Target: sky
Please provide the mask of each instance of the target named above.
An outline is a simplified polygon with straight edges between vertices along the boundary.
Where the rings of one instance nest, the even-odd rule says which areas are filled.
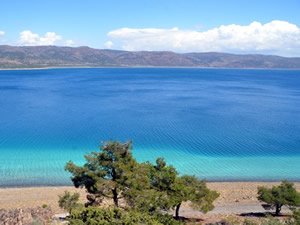
[[[155,0],[0,0],[0,44],[17,45],[49,45],[86,46],[97,48],[117,49],[135,51],[145,50],[152,51],[195,52],[219,52],[273,54],[287,56],[300,56],[300,0]]]

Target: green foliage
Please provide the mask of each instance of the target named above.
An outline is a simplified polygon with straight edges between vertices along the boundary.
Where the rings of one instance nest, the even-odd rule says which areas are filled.
[[[286,181],[283,181],[280,185],[276,186],[271,187],[273,188],[259,187],[258,190],[258,200],[265,202],[270,205],[271,205],[271,207],[276,209],[276,214],[277,216],[280,212],[283,205],[287,206],[291,208],[298,206],[300,206],[300,193],[296,191],[296,190],[293,183],[290,183]]]
[[[159,191],[166,191],[167,193],[172,192],[172,186],[174,185],[176,178],[178,174],[176,170],[173,166],[167,166],[167,165],[163,158],[158,158],[156,161],[156,165],[152,166],[151,169],[150,180],[151,178],[151,184],[153,188]]]
[[[205,213],[213,209],[214,207],[213,202],[219,195],[218,193],[207,188],[205,181],[200,180],[194,176],[190,176],[186,175],[182,176],[178,176],[178,174],[175,168],[171,166],[167,166],[166,162],[162,158],[156,159],[156,165],[152,166],[151,175],[150,174],[151,185],[153,189],[161,193],[165,193],[166,197],[165,198],[161,198],[160,204],[168,208],[175,208],[175,214],[176,218],[179,218],[179,212],[181,204],[186,201],[190,201],[193,208],[201,211]],[[165,201],[161,200],[165,199]]]
[[[64,194],[59,196],[59,202],[58,200],[59,206],[59,207],[69,212],[73,209],[81,206],[81,204],[79,204],[79,197],[80,197],[79,193],[76,193],[72,194],[68,191],[65,191]]]
[[[161,209],[161,203],[164,198],[164,193],[161,193],[151,188],[149,176],[150,172],[150,168],[148,163],[140,163],[142,164],[137,164],[135,174],[132,176],[131,183],[128,183],[128,188],[123,194],[127,204],[127,206],[133,209],[145,212],[151,212],[149,213],[155,212],[158,208]]]
[[[50,207],[46,204],[42,204],[42,208],[47,208]]]
[[[202,212],[206,213],[209,211],[213,210],[214,207],[213,202],[219,197],[219,193],[216,192],[209,189],[204,181],[202,181],[195,177],[190,177],[186,182],[186,186],[189,187],[189,199],[186,199],[192,202],[192,208],[200,210]]]
[[[213,209],[213,201],[220,195],[216,192],[208,189],[205,182],[200,180],[194,176],[179,176],[176,170],[173,166],[167,165],[163,158],[158,158],[155,164],[148,163],[139,163],[132,157],[131,150],[131,142],[121,143],[119,142],[106,142],[101,148],[100,152],[94,152],[86,156],[86,163],[82,166],[78,166],[71,162],[68,162],[65,169],[72,174],[71,178],[75,187],[84,187],[87,191],[88,206],[92,206],[99,205],[105,197],[113,199],[115,207],[119,207],[119,199],[124,199],[125,205],[130,209],[130,213],[137,212],[144,215],[155,216],[161,215],[162,211],[168,211],[175,208],[177,219],[179,216],[179,210],[182,202],[190,201],[192,207],[205,213]],[[102,211],[96,212],[102,214],[122,212],[114,210]],[[73,217],[73,224],[75,220],[80,224],[77,217]],[[168,219],[168,215],[164,215],[162,219]],[[111,214],[106,217],[115,218]],[[88,213],[93,211],[92,207]],[[71,198],[68,195],[66,199]],[[83,218],[82,214],[79,218]],[[70,205],[69,209],[73,208]],[[90,221],[89,224],[94,224]]]
[[[143,224],[152,225],[179,225],[183,223],[175,220],[168,215],[161,215],[159,214],[151,215],[137,211],[132,210],[126,211],[119,208],[104,208],[89,207],[79,210],[73,210],[69,218],[70,225],[113,225],[145,225]]]
[[[119,199],[123,197],[134,182],[133,178],[136,176],[136,171],[137,163],[133,158],[131,152],[131,142],[124,143],[116,142],[106,142],[101,148],[101,152],[93,152],[90,154],[85,156],[87,162],[82,166],[76,166],[72,161],[68,162],[65,168],[68,171],[74,176],[71,177],[75,187],[85,187],[89,194],[88,197],[89,205],[96,205],[102,202],[103,198],[109,198],[113,199],[115,206],[118,207],[119,203]]]

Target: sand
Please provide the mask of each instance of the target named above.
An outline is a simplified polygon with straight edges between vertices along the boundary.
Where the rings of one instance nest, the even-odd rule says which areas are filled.
[[[181,210],[181,215],[188,217],[194,217],[199,218],[208,217],[214,217],[217,215],[224,215],[257,212],[264,212],[260,202],[258,202],[256,198],[258,186],[266,186],[271,187],[272,185],[276,185],[279,183],[267,182],[212,182],[208,183],[208,187],[219,192],[220,196],[215,203],[215,209],[206,215],[204,215],[191,209],[185,203]],[[23,208],[39,206],[46,204],[52,208],[55,213],[64,213],[58,206],[58,195],[62,194],[67,190],[73,192],[79,192],[81,195],[81,201],[85,201],[85,189],[77,189],[73,187],[61,186],[63,187],[35,187],[13,188],[0,188],[0,208],[8,209],[17,208]],[[300,182],[294,184],[299,192],[300,190]]]
[[[55,213],[63,212],[58,206],[58,195],[64,194],[64,191],[79,192],[81,195],[81,200],[84,201],[85,197],[84,198],[85,192],[83,189],[77,189],[73,187],[59,186],[61,187],[33,187],[11,188],[0,188],[0,208],[8,209],[17,208],[26,208],[31,207],[41,206],[45,203],[53,209]]]

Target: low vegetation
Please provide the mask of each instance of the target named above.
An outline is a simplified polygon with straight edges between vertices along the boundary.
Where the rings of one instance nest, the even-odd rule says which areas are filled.
[[[68,220],[71,225],[94,225],[98,224],[127,225],[143,224],[154,225],[178,225],[184,223],[184,218],[180,218],[180,208],[183,202],[189,202],[191,207],[204,213],[208,212],[214,208],[213,202],[217,199],[219,195],[216,191],[210,190],[207,186],[205,181],[194,176],[184,175],[180,176],[174,167],[167,164],[163,158],[158,158],[154,164],[149,162],[141,163],[137,162],[131,154],[132,146],[130,142],[124,143],[114,141],[105,143],[101,148],[99,152],[93,152],[85,156],[86,162],[83,166],[79,166],[70,161],[66,165],[65,169],[72,174],[71,178],[73,183],[76,188],[85,188],[87,192],[87,201],[85,205],[79,204],[79,195],[76,193],[65,192],[59,199],[59,206],[70,213]],[[242,220],[228,219],[211,225],[300,225],[300,210],[296,208],[300,206],[300,193],[295,190],[293,183],[283,181],[280,185],[270,188],[262,187],[258,187],[258,200],[264,202],[263,206],[270,208],[275,209],[275,215],[279,215],[283,206],[289,207],[292,211],[294,215],[282,219],[270,218],[265,218],[258,220],[246,219]],[[105,200],[111,200],[112,204],[108,204]]]
[[[172,216],[168,215],[163,215],[158,213],[152,214],[147,213],[135,210],[126,210],[119,208],[114,207],[106,208],[102,208],[92,206],[79,210],[73,210],[69,218],[70,225],[145,225],[180,225],[181,223],[180,221],[176,221]]]
[[[59,196],[59,202],[58,200],[59,207],[69,212],[70,214],[73,209],[74,209],[82,207],[82,204],[79,203],[79,197],[80,197],[79,193],[73,193],[73,194],[66,190],[64,194]]]
[[[99,222],[92,223],[86,221],[100,221],[107,217],[109,224],[119,224],[119,219],[130,221],[125,224],[144,224],[143,220],[153,221],[145,224],[180,224],[167,214],[172,210],[175,210],[175,219],[180,220],[180,207],[183,202],[189,201],[192,207],[205,213],[214,208],[213,202],[219,195],[218,193],[209,189],[206,185],[205,181],[201,180],[194,176],[180,176],[174,167],[167,164],[163,158],[157,158],[155,165],[149,162],[139,163],[134,159],[131,152],[132,146],[130,142],[125,143],[115,142],[107,142],[101,148],[99,152],[93,152],[85,157],[87,162],[82,166],[75,165],[71,160],[64,168],[72,174],[71,180],[76,188],[83,187],[88,192],[87,199],[86,208],[73,210],[78,205],[77,201],[79,197],[75,194],[66,193],[62,196],[60,196],[59,203],[61,207],[70,212],[70,222],[73,224],[103,224]],[[111,199],[113,203],[113,208],[97,208],[96,206],[103,205],[103,199]],[[133,218],[140,218],[141,222],[137,221],[132,223]]]
[[[286,206],[293,210],[295,207],[299,207],[300,205],[300,193],[296,191],[296,190],[293,184],[286,181],[283,181],[280,185],[276,186],[271,187],[273,188],[259,187],[258,190],[258,200],[259,200],[268,204],[270,208],[275,208],[275,215],[279,215],[283,206]]]

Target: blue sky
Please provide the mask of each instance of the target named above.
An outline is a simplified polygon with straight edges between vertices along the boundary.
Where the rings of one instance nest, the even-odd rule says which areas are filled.
[[[297,28],[300,28],[300,0],[254,0],[250,1],[244,0],[150,0],[60,0],[1,0],[0,7],[0,44],[23,45],[36,45],[51,44],[64,45],[68,44],[76,46],[85,45],[98,48],[112,48],[130,50],[169,50],[181,52],[192,51],[224,51],[235,52],[277,54],[292,56],[297,55],[300,39]],[[270,32],[277,36],[279,27],[282,34],[274,39],[268,39],[253,43],[244,36],[252,36],[254,31],[263,39]],[[263,47],[262,42],[273,42],[275,47],[282,44],[281,49],[272,49],[272,46]],[[223,36],[234,35],[229,32],[235,32],[241,35],[240,39],[226,37],[226,43]],[[249,28],[254,21],[259,22]],[[281,21],[282,23],[270,23],[273,21]],[[237,43],[238,48],[230,47]],[[211,44],[207,39],[215,40]],[[155,45],[149,43],[161,41]],[[203,46],[196,46],[200,41]],[[230,25],[238,25],[239,27],[230,27]],[[224,29],[216,29],[223,25]],[[288,47],[284,42],[291,43]],[[215,42],[217,47],[212,47]]]

